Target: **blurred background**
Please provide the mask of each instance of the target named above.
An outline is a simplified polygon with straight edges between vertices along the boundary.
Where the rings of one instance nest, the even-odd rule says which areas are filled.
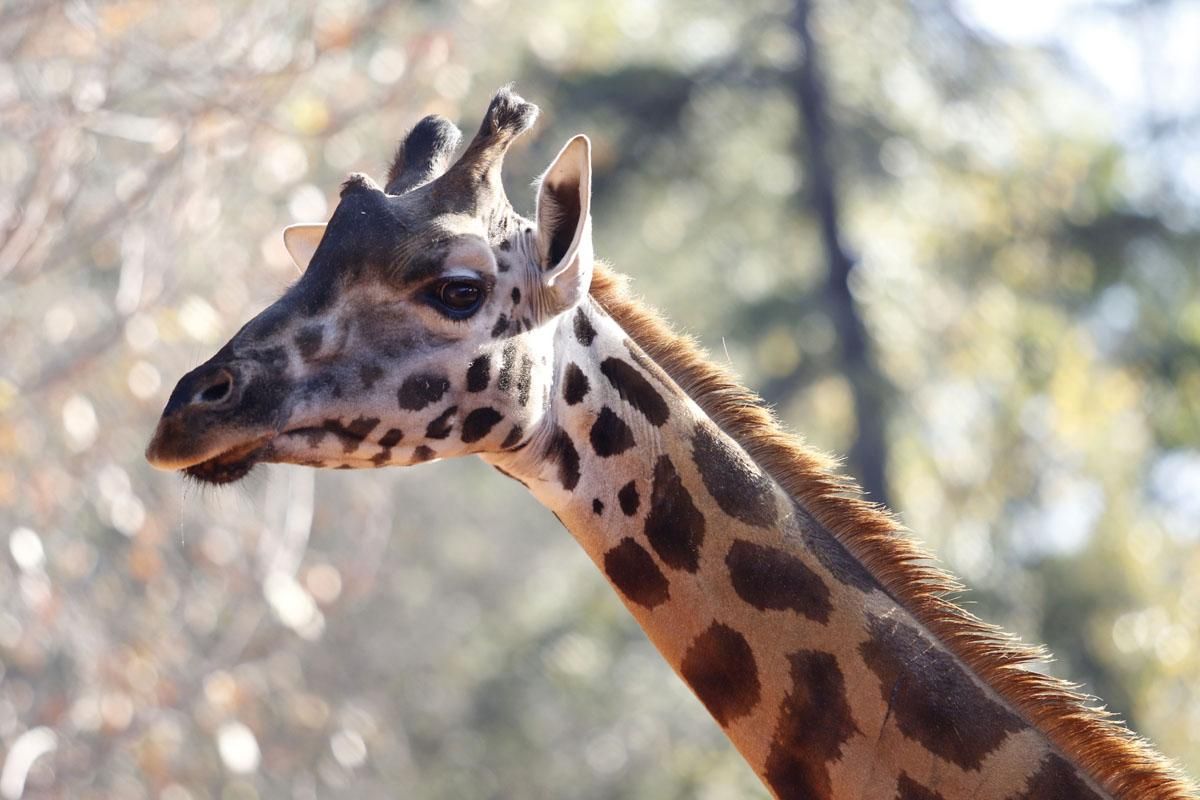
[[[1200,4],[1183,0],[689,0],[402,2],[339,0],[312,8],[271,0],[3,1],[0,5],[0,778],[0,798],[730,798],[767,796],[698,704],[673,676],[567,533],[517,486],[475,460],[366,474],[267,467],[233,490],[202,490],[146,466],[141,454],[172,385],[296,278],[279,233],[289,222],[325,220],[347,171],[383,175],[396,140],[422,115],[442,112],[472,132],[493,90],[509,81],[544,110],[537,129],[509,154],[507,183],[518,210],[532,211],[531,182],[570,134],[586,131],[594,143],[596,251],[636,279],[635,287],[732,365],[811,443],[833,452],[972,588],[962,598],[978,614],[1054,651],[1046,669],[1080,682],[1194,773],[1200,770],[1200,137]]]

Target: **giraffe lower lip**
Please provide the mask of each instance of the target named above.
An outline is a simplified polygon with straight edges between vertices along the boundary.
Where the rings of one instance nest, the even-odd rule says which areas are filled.
[[[259,461],[263,450],[262,441],[258,441],[233,449],[219,455],[183,469],[183,473],[202,482],[219,485],[235,482],[245,477]]]

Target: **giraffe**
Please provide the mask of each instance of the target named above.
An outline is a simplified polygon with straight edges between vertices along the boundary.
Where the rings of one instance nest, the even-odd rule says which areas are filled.
[[[493,97],[479,130],[456,161],[461,132],[444,117],[426,116],[401,141],[383,187],[360,173],[347,178],[329,223],[290,226],[284,243],[303,273],[295,286],[248,323],[209,360],[179,379],[146,452],[152,465],[217,485],[240,480],[259,462],[338,468],[371,468],[475,454],[527,487],[570,530],[672,668],[688,685],[776,798],[895,798],[899,800],[1194,797],[1194,785],[1154,749],[1060,681],[1026,668],[1039,654],[943,599],[954,583],[928,560],[891,516],[871,504],[824,459],[783,429],[755,395],[629,293],[621,276],[596,261],[591,245],[591,143],[581,134],[567,142],[540,180],[533,220],[515,213],[499,179],[505,151],[536,120],[537,107],[504,88]]]

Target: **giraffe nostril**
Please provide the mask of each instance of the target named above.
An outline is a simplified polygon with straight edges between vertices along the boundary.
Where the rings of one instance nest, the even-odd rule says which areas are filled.
[[[227,370],[222,370],[216,374],[208,385],[197,393],[194,402],[198,404],[218,404],[228,399],[232,392],[233,386],[233,377]]]

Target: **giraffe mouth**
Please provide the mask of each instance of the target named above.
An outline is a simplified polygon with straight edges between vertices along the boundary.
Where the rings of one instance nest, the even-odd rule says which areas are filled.
[[[184,474],[202,482],[215,485],[222,485],[232,483],[242,479],[261,461],[271,436],[267,436],[230,449],[204,461],[182,468]]]

